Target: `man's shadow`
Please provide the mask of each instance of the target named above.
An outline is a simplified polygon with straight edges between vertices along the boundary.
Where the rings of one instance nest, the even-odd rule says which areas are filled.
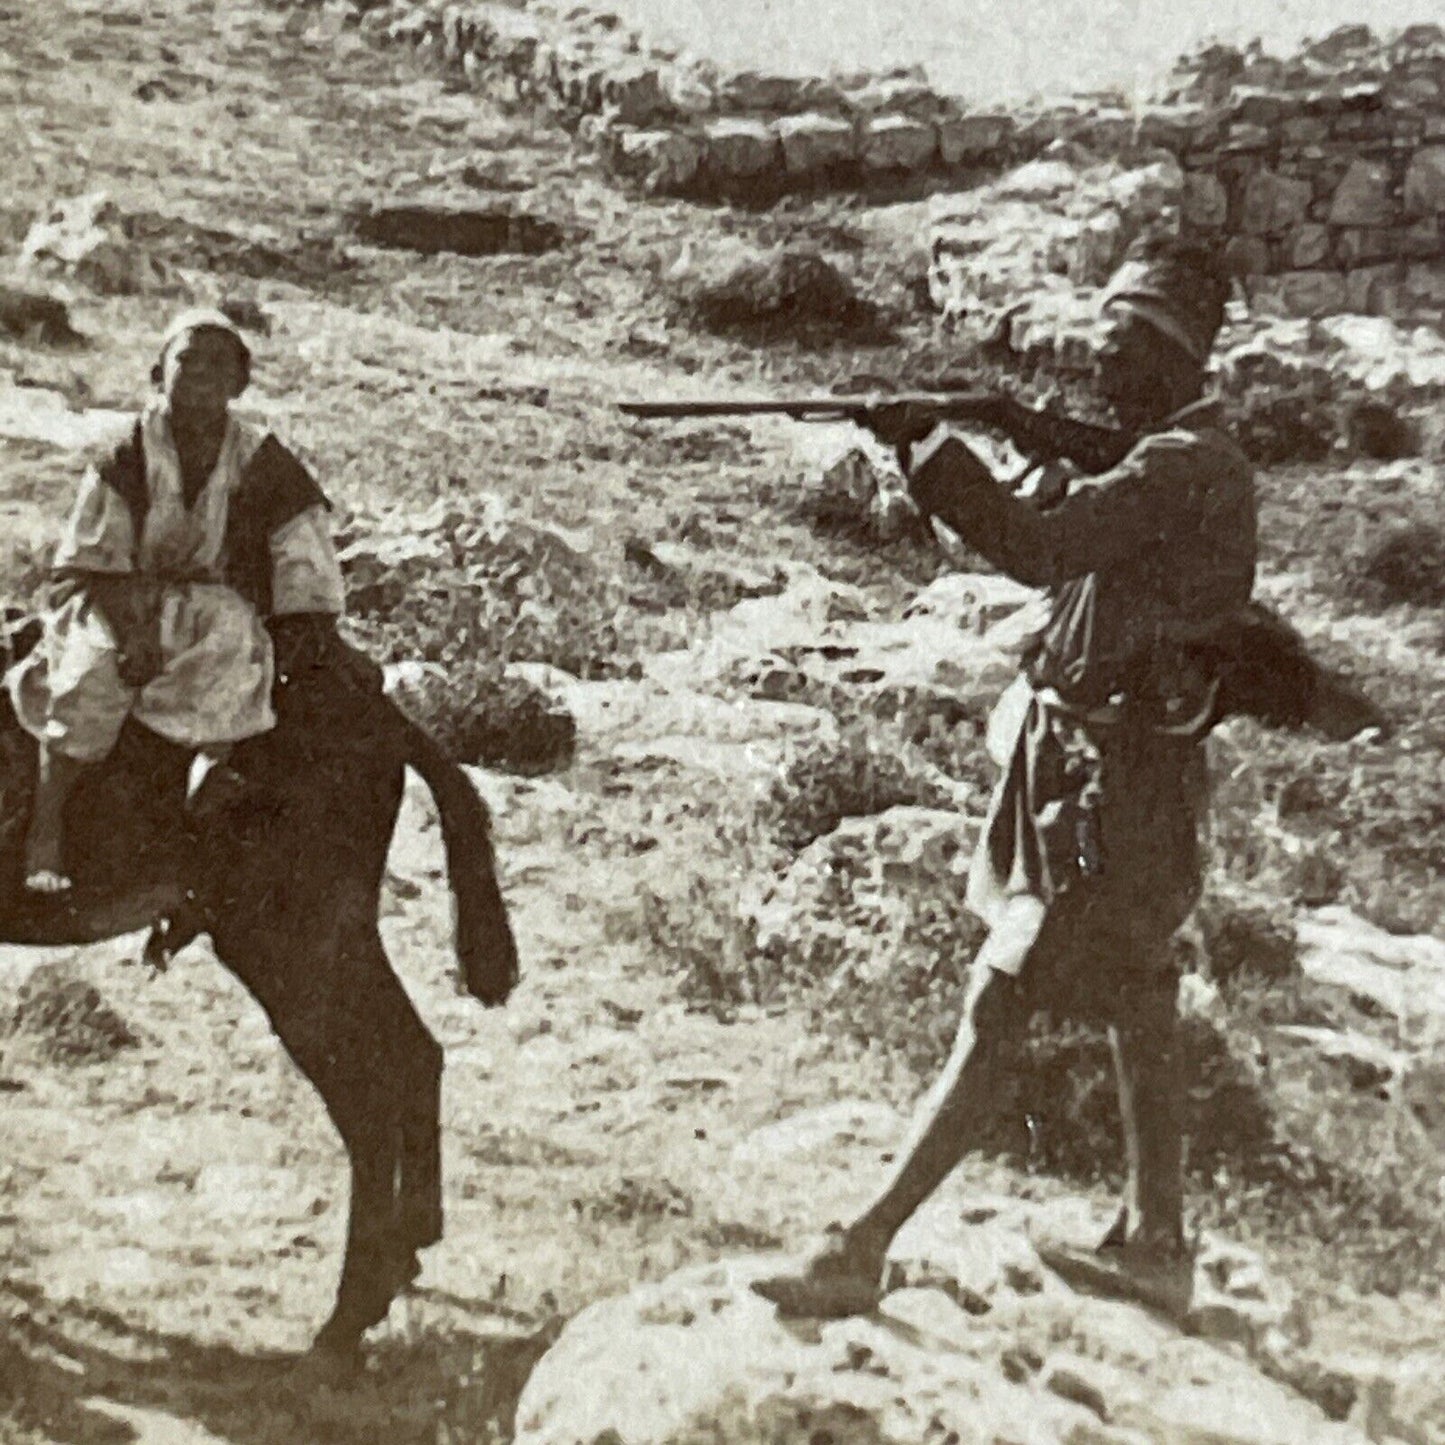
[[[323,1367],[309,1355],[257,1355],[146,1329],[102,1308],[49,1302],[38,1289],[7,1280],[0,1284],[0,1437],[16,1426],[21,1440],[53,1441],[60,1445],[131,1445],[165,1417],[194,1426],[197,1441],[210,1437],[238,1445],[300,1445],[323,1439],[336,1445],[435,1445],[440,1438],[484,1442],[511,1439],[517,1399],[536,1362],[556,1338],[560,1324],[515,1324],[492,1332],[474,1332],[453,1323],[371,1345],[356,1366]],[[458,1301],[471,1312],[486,1307]]]

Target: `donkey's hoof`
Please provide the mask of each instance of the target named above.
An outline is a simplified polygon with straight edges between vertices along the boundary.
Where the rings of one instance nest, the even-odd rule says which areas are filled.
[[[363,1362],[362,1339],[366,1328],[357,1322],[343,1320],[333,1317],[321,1330],[314,1340],[310,1351],[295,1362],[292,1373],[312,1378],[341,1380],[360,1371]]]

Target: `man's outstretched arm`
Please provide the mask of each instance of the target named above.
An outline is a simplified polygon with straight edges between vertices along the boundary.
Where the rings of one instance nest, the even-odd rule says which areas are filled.
[[[1203,468],[1186,439],[1157,435],[1138,446],[1123,463],[1099,475],[1077,478],[1063,499],[1046,508],[1005,488],[959,438],[942,432],[908,448],[907,470],[910,495],[925,515],[938,517],[967,544],[1006,573],[1027,584],[1045,587],[1116,565],[1172,538],[1180,528],[1192,525],[1193,501]]]

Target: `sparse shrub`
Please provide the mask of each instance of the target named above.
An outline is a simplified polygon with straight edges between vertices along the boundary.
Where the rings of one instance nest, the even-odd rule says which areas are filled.
[[[1275,466],[1288,462],[1317,462],[1329,457],[1338,433],[1338,424],[1334,407],[1311,392],[1281,392],[1267,389],[1233,400],[1228,408],[1229,429],[1246,455],[1260,466]]]
[[[0,593],[7,604],[34,609],[42,600],[42,594],[50,578],[52,547],[37,543],[34,539],[23,536],[11,539],[0,551]]]
[[[1445,606],[1445,530],[1423,521],[1399,522],[1384,530],[1370,540],[1357,557],[1356,565],[1360,579],[1375,590],[1387,603],[1431,607]]]
[[[786,582],[780,573],[754,574],[716,562],[709,562],[705,554],[689,555],[685,563],[673,560],[673,554],[660,555],[665,549],[635,536],[624,541],[623,556],[638,580],[629,587],[629,602],[652,612],[680,609],[697,614],[729,609],[744,600],[773,595],[782,591]]]
[[[1346,438],[1351,451],[1356,455],[1388,461],[1415,455],[1419,452],[1419,439],[1415,429],[1407,419],[1401,416],[1397,408],[1377,399],[1360,397],[1347,407],[1345,417]]]
[[[525,775],[539,774],[567,767],[576,749],[576,723],[571,714],[532,683],[492,665],[459,663],[444,672],[428,669],[406,680],[399,689],[398,701],[460,762],[487,766]]]
[[[43,344],[62,345],[78,342],[81,338],[72,326],[68,306],[59,297],[0,282],[0,332],[20,340],[32,340]]]
[[[366,645],[388,662],[419,658],[444,665],[540,661],[582,678],[626,674],[644,635],[628,605],[625,588],[555,534],[513,516],[486,501],[473,512],[456,509],[414,523],[404,538],[365,535],[343,552],[353,626]]]
[[[1112,1055],[1102,1030],[1040,1015],[1020,1042],[1008,1047],[1004,1066],[1010,1081],[1008,1098],[988,1121],[984,1147],[1057,1175],[1084,1180],[1118,1180],[1123,1169],[1122,1130]],[[1181,1021],[1180,1075],[1189,1082],[1184,1127],[1189,1140],[1189,1173],[1196,1183],[1209,1183],[1221,1167],[1265,1172],[1277,1151],[1274,1116],[1248,1041],[1199,1018]]]
[[[782,246],[761,251],[736,240],[698,256],[689,255],[666,274],[664,284],[677,314],[689,323],[717,333],[783,336],[856,336],[883,330],[877,307],[860,296],[853,282],[815,248]]]
[[[577,1216],[591,1221],[612,1224],[626,1224],[638,1221],[654,1221],[666,1218],[690,1218],[695,1211],[694,1201],[686,1192],[665,1178],[644,1178],[625,1176],[608,1192],[583,1199],[572,1199],[571,1204]]]
[[[844,818],[873,816],[898,805],[950,809],[957,801],[946,780],[920,756],[888,746],[861,725],[846,726],[838,742],[812,745],[796,755],[773,785],[762,809],[762,819],[784,847],[797,851],[834,830]]]
[[[104,1062],[141,1043],[136,1034],[93,985],[73,971],[73,966],[65,963],[40,964],[21,988],[13,1011],[5,1026],[6,1033],[29,1042],[43,1057],[58,1063],[75,1065]]]
[[[1224,985],[1243,975],[1277,982],[1298,972],[1298,937],[1291,910],[1283,900],[1214,883],[1207,888],[1196,915],[1207,958],[1210,978]]]

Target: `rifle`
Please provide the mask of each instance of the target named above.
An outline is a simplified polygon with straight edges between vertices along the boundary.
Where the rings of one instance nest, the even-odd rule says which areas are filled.
[[[877,392],[775,399],[727,401],[634,401],[618,403],[622,413],[639,419],[658,420],[764,415],[776,415],[807,422],[850,422],[867,428],[871,414],[883,409],[906,405],[924,412],[938,422],[959,422],[1002,433],[1034,464],[1066,458],[1079,464],[1084,471],[1097,474],[1119,464],[1135,441],[1124,432],[1076,420],[1050,407],[1033,408],[1004,393],[972,389],[907,392]]]
[[[674,419],[759,415],[781,415],[797,421],[820,422],[849,421],[866,426],[868,414],[886,406],[911,405],[937,415],[939,420],[980,422],[992,398],[979,391],[946,391],[850,394],[777,399],[726,401],[643,401],[619,403],[619,411],[640,419]]]

